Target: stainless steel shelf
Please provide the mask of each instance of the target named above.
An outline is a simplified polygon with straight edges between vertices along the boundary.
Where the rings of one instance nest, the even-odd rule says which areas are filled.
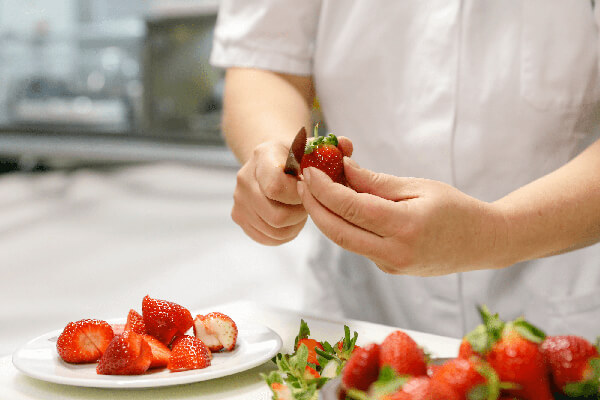
[[[37,133],[3,132],[0,136],[0,156],[48,159],[64,159],[88,161],[127,162],[148,162],[171,161],[231,168],[238,168],[239,164],[233,155],[225,146],[211,145],[189,142],[175,142],[127,136],[59,135],[49,135]]]

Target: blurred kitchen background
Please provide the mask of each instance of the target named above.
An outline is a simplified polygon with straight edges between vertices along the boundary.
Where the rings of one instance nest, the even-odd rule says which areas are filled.
[[[219,3],[213,0],[0,0],[0,272],[0,298],[1,304],[0,355],[10,354],[17,346],[49,330],[62,329],[67,322],[83,318],[123,318],[131,307],[140,310],[143,295],[173,300],[191,309],[241,300],[298,309],[303,305],[299,281],[306,278],[302,269],[312,225],[292,243],[271,249],[254,243],[229,219],[238,163],[225,146],[220,133],[223,73],[207,64]]]

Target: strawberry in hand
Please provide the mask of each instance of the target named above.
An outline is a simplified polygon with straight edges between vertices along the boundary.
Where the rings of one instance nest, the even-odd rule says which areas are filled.
[[[343,165],[343,159],[344,155],[342,151],[338,146],[338,140],[336,136],[331,133],[326,137],[318,136],[318,123],[314,129],[314,137],[308,139],[300,164],[300,170],[302,171],[306,168],[311,167],[315,167],[324,172],[335,182],[344,184],[345,180]]]

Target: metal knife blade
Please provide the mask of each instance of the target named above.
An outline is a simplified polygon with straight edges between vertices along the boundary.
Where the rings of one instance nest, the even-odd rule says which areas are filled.
[[[294,139],[290,147],[287,159],[285,164],[284,171],[287,174],[298,176],[300,172],[300,162],[304,153],[305,148],[307,139],[306,129],[302,127],[297,134]]]

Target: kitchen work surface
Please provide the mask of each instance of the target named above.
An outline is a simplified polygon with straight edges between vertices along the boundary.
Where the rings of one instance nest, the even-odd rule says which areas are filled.
[[[294,241],[278,247],[266,247],[251,241],[230,217],[237,169],[167,163],[152,163],[53,171],[32,174],[18,173],[0,175],[0,303],[8,306],[0,307],[0,357],[12,354],[16,348],[35,337],[63,326],[68,322],[91,317],[103,319],[125,317],[130,307],[139,308],[144,295],[171,300],[194,310],[213,304],[229,303],[241,299],[295,309],[303,308],[301,281],[307,279],[303,269],[310,232],[304,231]]]
[[[87,399],[169,399],[248,400],[271,400],[271,392],[259,375],[276,369],[270,360],[258,366],[233,375],[193,383],[141,389],[104,389],[73,386],[51,383],[29,377],[18,371],[13,365],[11,356],[0,357],[0,399],[24,400]],[[352,331],[358,331],[358,346],[373,342],[380,342],[391,332],[398,328],[354,320],[338,321],[304,315],[301,312],[266,306],[251,302],[235,302],[201,309],[196,312],[220,311],[230,315],[239,325],[250,324],[268,327],[282,338],[282,352],[291,352],[298,330],[301,317],[307,322],[311,330],[311,337],[334,342],[343,337],[343,324],[348,325]],[[444,337],[411,331],[405,331],[430,353],[437,357],[451,357],[457,354],[460,343],[458,339]]]

